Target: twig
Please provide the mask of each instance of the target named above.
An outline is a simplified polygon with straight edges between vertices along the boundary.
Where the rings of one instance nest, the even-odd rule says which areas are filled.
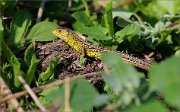
[[[72,0],[68,0],[68,7],[70,8],[72,5]]]
[[[46,3],[48,0],[42,0],[41,3],[41,4],[38,11],[37,16],[37,18],[36,23],[40,22],[44,11],[44,7]]]
[[[103,110],[105,112],[114,112],[112,111],[116,109],[121,106],[117,104],[110,104],[106,106],[105,106]]]
[[[6,95],[11,97],[10,102],[14,107],[17,111],[18,112],[24,112],[23,108],[20,107],[19,103],[12,93],[10,89],[8,87],[4,81],[0,75],[0,84],[2,89],[5,94],[8,94]]]
[[[90,13],[89,8],[87,2],[87,0],[82,0],[83,3],[85,8],[85,12],[88,17],[90,17]]]
[[[59,80],[55,81],[51,83],[45,85],[35,88],[31,89],[36,93],[39,92],[43,90],[51,88],[57,86],[61,85],[65,82],[62,80]],[[81,77],[88,77],[96,75],[99,75],[99,72],[91,72],[93,73],[89,73],[74,77],[70,78],[70,80],[74,80]],[[27,90],[25,90],[14,94],[15,99],[16,98],[23,96],[27,94]],[[7,97],[0,99],[0,103],[1,103],[10,99],[14,97],[11,96],[7,96]]]
[[[103,68],[105,73],[107,74],[111,71],[109,70],[110,68],[109,69],[107,65],[103,63]]]
[[[113,8],[120,7],[131,4],[133,1],[131,0],[127,0],[123,2],[120,2],[114,5]]]
[[[117,4],[113,4],[112,8],[113,6],[113,8],[120,7],[131,4],[133,1],[131,0],[126,0],[126,1],[115,3]],[[102,1],[104,0],[100,0],[98,1],[100,5],[104,8],[105,8],[108,2],[106,0]]]
[[[145,59],[149,62],[153,63],[154,59],[152,56],[156,53],[152,52],[147,55],[144,54]]]
[[[42,112],[46,112],[47,111],[45,107],[44,107],[38,99],[34,92],[32,90],[23,78],[22,76],[18,76],[19,81],[23,84],[24,87],[32,98],[39,107],[40,108]]]
[[[69,77],[66,77],[65,80],[65,112],[70,112],[71,111],[70,106],[70,81]]]

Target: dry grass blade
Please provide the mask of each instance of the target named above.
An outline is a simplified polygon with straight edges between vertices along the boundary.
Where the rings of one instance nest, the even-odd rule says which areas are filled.
[[[36,93],[41,91],[47,89],[61,85],[64,83],[64,80],[59,80],[55,81],[51,83],[45,85],[35,88],[32,89],[32,91],[34,91]],[[99,75],[99,72],[91,72],[93,73],[89,73],[74,77],[70,78],[70,80],[74,80],[78,78],[84,77],[88,77],[92,76]],[[25,95],[28,93],[27,90],[26,90],[13,94],[15,95],[13,96],[17,98]],[[7,97],[0,99],[0,103],[4,102],[12,98],[14,98],[11,96],[7,96]]]
[[[41,6],[40,6],[38,11],[36,23],[40,22],[43,14],[45,5],[48,0],[42,0],[41,2]]]
[[[65,79],[65,112],[70,112],[71,111],[70,106],[70,79],[71,78],[67,77]]]
[[[6,84],[2,78],[1,76],[0,79],[0,87],[1,87],[3,91],[6,95],[11,97],[11,99],[9,99],[9,101],[13,106],[16,110],[18,112],[24,112],[24,111],[20,106],[18,101],[12,93],[11,91]]]
[[[44,107],[38,99],[34,92],[32,90],[23,78],[24,77],[20,76],[18,78],[21,83],[22,83],[24,87],[32,98],[39,107],[40,108],[42,112],[47,112],[46,108]]]

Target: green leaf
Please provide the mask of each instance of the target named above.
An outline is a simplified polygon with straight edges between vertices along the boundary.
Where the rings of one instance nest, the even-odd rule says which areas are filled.
[[[34,55],[35,51],[35,50],[32,43],[31,43],[26,50],[24,56],[24,60],[28,66],[30,66],[32,57]]]
[[[16,1],[2,0],[1,0],[0,4],[1,10],[1,15],[0,13],[1,17],[4,15],[6,15],[6,17],[11,17],[13,14],[14,16],[15,10],[14,10],[16,6]]]
[[[135,14],[131,12],[130,12],[127,10],[123,8],[119,7],[112,9],[113,18],[118,17],[125,18],[123,19],[128,19],[133,15]]]
[[[27,39],[29,39],[37,41],[51,41],[55,39],[56,38],[52,33],[52,29],[56,28],[59,26],[53,23],[44,21],[45,22],[36,23],[38,24],[34,25],[30,31],[30,32],[27,37]]]
[[[83,4],[84,4],[85,10],[87,16],[90,17],[90,13],[88,5],[87,0],[82,0]]]
[[[137,72],[136,71],[131,65],[126,64],[123,62],[122,61],[120,56],[116,54],[108,53],[104,54],[102,54],[102,59],[103,61],[107,66],[111,68],[110,72],[108,74],[104,73],[103,72],[102,76],[104,80],[113,90],[116,94],[120,94],[119,97],[119,99],[117,96],[113,98],[113,102],[117,101],[117,99],[119,103],[124,106],[128,106],[132,101],[136,99],[136,89],[139,88],[140,84],[140,78],[142,74]],[[113,96],[113,91],[112,94]]]
[[[158,0],[153,0],[155,1],[148,1],[150,2],[146,5],[141,4],[137,4],[141,7],[138,9],[140,9],[142,13],[146,15],[150,18],[154,18],[159,19],[166,13],[166,11],[158,2]]]
[[[11,67],[12,68],[10,64],[4,63],[6,64],[3,64],[2,68],[2,72],[1,76],[3,77],[6,76],[6,84],[10,86],[11,88],[11,90],[14,86],[14,84],[12,83],[14,79],[11,77],[13,76],[12,73]]]
[[[48,101],[52,103],[58,104],[56,103],[60,104],[64,103],[64,86],[62,87],[57,86],[59,87],[54,87],[44,90],[40,93],[41,96],[45,96],[45,97],[47,100]]]
[[[39,64],[39,60],[37,59],[35,54],[35,50],[32,43],[28,46],[28,47],[25,52],[25,56],[24,59],[27,64],[29,67],[25,76],[25,78],[28,84],[32,84],[31,83],[34,77],[37,65]]]
[[[109,32],[108,31],[106,28],[100,26],[96,26],[88,27],[78,22],[74,23],[73,25],[75,29],[76,30],[82,34],[84,34],[91,38],[98,40],[108,40],[112,38],[110,37],[105,35]]]
[[[179,56],[180,58],[180,49],[175,52],[175,56]]]
[[[4,37],[3,36],[4,30],[4,26],[2,24],[2,19],[0,17],[0,42],[2,42],[2,40]],[[2,43],[0,43],[0,56],[1,58],[2,48]]]
[[[118,26],[123,27],[127,26],[128,24],[133,23],[131,21],[127,19],[127,20],[123,18],[119,18],[118,16],[116,23]]]
[[[118,31],[115,33],[115,37],[120,44],[124,39],[127,39],[130,43],[132,40],[133,44],[137,44],[136,43],[134,43],[138,41],[140,37],[141,31],[139,27],[140,26],[138,26],[135,24],[130,24],[128,25],[121,30],[122,31]]]
[[[24,76],[24,72],[22,71],[20,67],[21,65],[21,64],[18,60],[14,53],[9,48],[4,41],[3,36],[1,39],[0,37],[0,42],[2,53],[2,57],[6,57],[7,60],[11,66],[13,71],[14,72],[10,74],[14,74],[13,75],[12,79],[13,77],[13,82],[12,82],[13,84],[12,85],[18,88],[19,86],[20,88],[20,84],[21,84],[18,79],[17,77],[20,76]],[[2,36],[1,33],[0,36]]]
[[[19,88],[21,84],[18,79],[18,76],[24,76],[24,72],[22,71],[20,67],[21,65],[19,61],[18,60],[15,55],[11,55],[11,59],[9,60],[8,60],[13,69],[13,71],[14,83],[15,87]],[[6,52],[10,52],[10,48],[9,51]]]
[[[16,13],[12,20],[10,27],[10,31],[11,39],[13,43],[13,44],[18,45],[18,46],[24,42],[23,37],[25,36],[29,26],[31,25],[32,19],[31,21],[32,16],[31,15],[28,11],[24,10],[21,10],[17,12]]]
[[[180,81],[180,69],[179,71],[180,63],[180,57],[173,56],[173,57],[167,59],[159,64],[155,64],[152,68],[149,73],[150,79],[150,85],[151,91],[157,91],[161,92],[165,95],[165,99],[167,102],[169,104],[179,109],[180,111],[180,99],[179,101],[180,95],[180,87],[179,89]]]
[[[47,81],[53,73],[55,69],[56,65],[57,66],[59,59],[55,58],[57,57],[52,57],[49,67],[45,70],[47,71],[41,73],[38,79],[38,84],[41,85],[44,83],[46,82],[44,81]]]
[[[90,19],[84,11],[77,11],[71,15],[77,20],[75,21],[82,23],[83,25],[92,26],[91,20]]]
[[[0,17],[0,30],[1,32],[4,31],[4,28],[2,24],[2,19]],[[2,35],[4,33],[0,33]]]
[[[180,1],[173,0],[171,1],[157,1],[157,3],[165,9],[169,14],[173,16],[177,14],[180,14],[180,10],[179,5],[180,7]],[[168,7],[167,8],[167,6],[168,6]]]
[[[84,65],[86,61],[86,58],[82,55],[80,55],[79,63],[82,65]]]
[[[28,84],[32,84],[31,83],[35,75],[36,70],[38,63],[39,65],[39,60],[37,59],[35,54],[33,54],[31,61],[31,65],[30,65],[26,74],[25,78]]]
[[[116,21],[117,25],[125,27],[122,25],[125,24],[125,25],[133,22],[132,21],[130,18],[133,16],[137,18],[138,22],[142,23],[142,21],[138,15],[132,12],[130,12],[127,10],[120,7],[116,7],[118,8],[114,8],[112,11],[113,18],[118,17],[119,18],[117,22]],[[125,23],[120,23],[123,22]]]
[[[103,16],[102,22],[102,26],[106,27],[108,30],[108,35],[112,37],[113,37],[114,33],[113,21],[112,12],[112,2],[109,2],[106,7],[105,10],[105,12]]]
[[[97,107],[99,107],[106,104],[110,98],[111,95],[103,94],[99,95],[97,95],[95,99],[94,105]]]
[[[78,79],[71,82],[71,94],[70,101],[72,109],[76,111],[81,111],[79,110],[86,111],[90,111],[93,107],[93,106],[97,93],[94,87],[85,79]],[[86,102],[86,103],[84,102],[85,100]]]
[[[151,101],[141,104],[143,105],[138,106],[134,106],[129,109],[126,111],[124,112],[154,112],[152,111],[157,112],[166,112],[167,110],[160,102],[153,100],[155,101]]]
[[[116,54],[108,53],[105,54],[102,54],[102,59],[105,64],[111,68],[110,72],[108,74],[110,75],[102,75],[104,79],[110,86],[114,88],[115,91],[121,91],[125,89],[132,91],[136,88],[139,87],[140,82],[139,81],[140,76],[141,74],[135,71],[135,70],[131,65],[123,63],[120,56]]]
[[[95,89],[86,79],[81,78],[71,81],[70,82],[70,106],[73,111],[78,112],[83,111],[88,112],[92,110],[93,108],[93,106],[97,93]],[[59,87],[54,88],[54,91],[52,87],[51,90],[51,91],[46,92],[46,98],[52,102],[57,103],[55,104],[59,103],[62,104],[62,102],[64,99],[64,85],[63,88],[59,88]]]
[[[47,106],[53,103],[56,105],[60,104],[60,105],[64,103],[64,92],[63,94],[64,90],[63,92],[64,88],[61,86],[62,87],[58,86],[53,86],[55,87],[52,87],[48,89],[43,90],[39,95],[42,97],[39,97],[39,99],[42,103],[43,105],[47,105]]]

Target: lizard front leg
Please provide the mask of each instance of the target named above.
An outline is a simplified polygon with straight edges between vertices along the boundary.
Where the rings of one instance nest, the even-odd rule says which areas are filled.
[[[77,65],[82,68],[83,68],[83,66],[86,62],[86,57],[85,59],[86,53],[86,52],[85,48],[81,46],[81,47],[78,48],[78,53],[77,51],[78,60],[74,63]]]

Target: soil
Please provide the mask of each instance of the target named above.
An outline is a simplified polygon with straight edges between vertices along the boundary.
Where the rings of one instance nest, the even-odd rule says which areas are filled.
[[[51,61],[52,57],[58,57],[60,58],[58,64],[56,68],[56,77],[60,79],[64,79],[66,75],[67,76],[72,77],[89,73],[96,72],[102,70],[102,62],[93,58],[87,57],[85,57],[86,60],[84,64],[80,64],[80,57],[76,51],[62,40],[60,39],[56,39],[56,40],[49,42],[36,42],[35,48],[37,58],[40,59],[40,64],[38,65],[38,69],[37,73],[38,75],[46,70],[48,66]],[[97,84],[101,83],[102,81],[100,76],[94,75],[96,76],[88,77],[87,76],[87,80],[96,85]]]

